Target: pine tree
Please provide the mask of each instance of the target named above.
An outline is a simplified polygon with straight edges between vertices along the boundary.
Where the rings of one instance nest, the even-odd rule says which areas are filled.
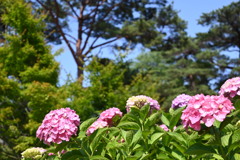
[[[199,24],[206,26],[209,26],[210,28],[207,33],[199,33],[198,37],[201,37],[203,41],[204,40],[205,44],[214,49],[230,51],[235,47],[240,54],[240,2],[233,2],[227,6],[224,6],[224,7],[213,11],[208,13],[205,13],[200,17]]]
[[[210,27],[206,33],[198,33],[197,35],[202,44],[202,48],[211,49],[217,52],[225,51],[225,55],[227,54],[229,61],[214,61],[215,65],[219,66],[222,70],[226,70],[226,71],[221,78],[222,80],[221,84],[227,79],[235,76],[239,76],[240,70],[240,59],[239,61],[240,55],[240,2],[232,2],[232,3],[219,9],[213,11],[209,13],[204,13],[199,20],[199,24]]]
[[[179,21],[178,17],[175,17],[176,13],[170,5],[166,7],[167,1],[165,0],[142,1],[140,0],[135,1],[129,0],[112,0],[108,1],[102,0],[98,0],[94,1],[90,0],[73,1],[65,0],[35,0],[39,3],[32,2],[37,10],[43,10],[47,12],[49,21],[47,27],[52,27],[56,29],[54,31],[61,35],[62,38],[68,47],[77,65],[78,75],[79,80],[82,81],[84,65],[87,60],[94,55],[93,50],[113,43],[120,39],[126,43],[119,45],[114,45],[124,50],[130,42],[132,45],[139,44],[149,47],[153,45],[156,46],[160,39],[164,45],[170,45],[171,41],[175,41],[175,37],[179,37],[177,29],[186,25],[183,21]],[[76,21],[77,31],[76,29],[77,35],[75,36],[68,32],[67,28],[70,17]],[[160,44],[157,48],[161,48]],[[169,29],[171,33],[169,34]]]

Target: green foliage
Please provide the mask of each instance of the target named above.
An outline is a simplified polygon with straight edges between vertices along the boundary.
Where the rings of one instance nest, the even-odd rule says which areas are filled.
[[[88,72],[88,77],[86,77],[86,81],[91,83],[86,87],[82,87],[77,80],[77,82],[68,82],[59,89],[59,92],[65,93],[65,97],[68,101],[67,105],[76,111],[80,116],[82,120],[84,120],[99,113],[97,111],[112,107],[124,107],[124,101],[122,102],[123,99],[127,99],[129,96],[128,90],[128,86],[123,84],[124,75],[125,69],[121,68],[121,64],[116,62],[110,62],[106,64],[100,63],[95,57],[91,62],[86,68],[86,72]]]
[[[42,31],[44,26],[42,22],[42,18],[37,18],[32,15],[30,7],[23,3],[22,1],[13,3],[11,0],[6,3],[6,13],[2,15],[2,19],[5,24],[12,28],[13,28],[12,32],[5,34],[6,42],[3,47],[0,48],[1,57],[0,61],[3,65],[3,69],[7,72],[8,75],[21,79],[22,82],[25,83],[31,82],[35,80],[38,81],[48,82],[54,85],[57,83],[58,73],[58,64],[53,60],[53,56],[50,54],[50,48],[46,46],[44,40]]]
[[[133,21],[126,21],[122,29],[122,33],[125,38],[133,44],[136,44],[141,43],[144,47],[148,48],[152,51],[167,50],[172,49],[173,45],[177,45],[182,36],[186,36],[185,28],[186,30],[186,22],[179,17],[177,11],[174,10],[172,5],[168,5],[158,9],[159,11],[156,15],[149,19],[145,18],[146,19],[140,19]]]
[[[125,112],[125,107],[127,99],[131,96],[142,94],[150,96],[154,98],[158,98],[160,94],[156,94],[154,86],[147,86],[144,79],[143,79],[138,75],[132,74],[132,69],[128,68],[131,63],[119,57],[116,58],[116,60],[112,60],[105,58],[100,58],[94,57],[90,63],[85,69],[87,75],[84,80],[88,83],[88,87],[83,87],[77,82],[68,82],[59,89],[59,93],[64,94],[65,99],[69,99],[67,105],[76,111],[80,116],[83,121],[90,117],[99,114],[99,111],[109,108],[113,107],[117,107]]]
[[[48,83],[45,82],[43,83],[35,81],[32,83],[27,85],[27,87],[22,93],[24,94],[25,98],[28,102],[28,105],[26,105],[30,108],[29,117],[30,119],[40,123],[41,121],[48,112],[53,109],[57,107],[56,104],[58,104],[59,99],[60,99],[58,94],[57,92],[57,88]],[[36,125],[35,129],[37,127]]]
[[[0,89],[0,104],[1,102],[0,110],[0,133],[1,131],[0,139],[4,141],[7,145],[5,146],[1,144],[1,150],[0,148],[1,154],[1,159],[5,159],[8,157],[15,157],[16,153],[12,152],[11,151],[11,147],[14,142],[15,138],[19,136],[20,134],[19,127],[19,123],[22,121],[26,121],[26,117],[25,119],[26,114],[22,115],[20,113],[22,110],[17,101],[19,96],[20,96],[20,91],[18,83],[15,81],[6,77],[6,74],[1,68],[0,73],[0,84],[1,82]]]
[[[156,133],[155,126],[157,119],[154,120],[154,125],[147,125],[147,124],[152,116],[149,117],[147,113],[149,112],[149,106],[146,106],[140,110],[141,109],[133,109],[130,113],[125,115],[119,123],[117,127],[99,129],[89,136],[85,135],[86,130],[91,123],[93,119],[87,121],[83,123],[84,127],[81,127],[81,130],[77,139],[75,139],[78,143],[78,147],[65,154],[61,158],[66,159],[74,157],[77,155],[81,157],[80,159],[126,159],[131,157],[133,159],[138,159],[142,157],[147,157],[151,152],[154,148],[153,144],[157,142],[158,138],[159,140],[164,133]],[[132,122],[128,120],[128,117],[136,117],[136,121]],[[136,115],[140,116],[142,120],[146,120],[140,122]],[[145,138],[150,137],[149,141]],[[147,151],[142,150],[147,148]],[[142,145],[142,147],[139,146]],[[145,154],[142,153],[145,152]]]
[[[148,77],[147,86],[151,86],[152,84],[156,86],[155,90],[159,93],[164,101],[163,106],[165,108],[170,106],[173,99],[178,95],[182,93],[185,93],[190,95],[194,95],[198,93],[210,94],[215,93],[210,89],[211,84],[211,80],[215,80],[219,76],[218,72],[218,68],[213,65],[211,61],[220,57],[216,52],[206,51],[202,51],[197,45],[198,41],[188,37],[182,37],[182,43],[180,48],[174,48],[170,50],[166,51],[162,51],[146,53],[139,55],[138,60],[135,64],[134,68],[139,70],[139,72]]]
[[[127,86],[123,84],[124,74],[127,70],[123,68],[121,68],[121,62],[117,62],[115,63],[112,61],[107,62],[102,64],[97,59],[93,59],[90,64],[86,69],[86,71],[90,73],[89,74],[88,78],[90,83],[91,83],[89,88],[88,89],[89,92],[88,96],[91,100],[92,97],[92,105],[97,109],[109,108],[115,106],[123,106],[125,105],[121,103],[121,100],[126,99],[129,97],[128,92],[128,86]],[[100,94],[95,94],[97,93],[102,93]]]
[[[1,83],[0,88],[0,114],[1,126],[0,130],[1,134],[1,149],[0,159],[20,159],[20,153],[31,146],[37,144],[35,136],[36,130],[42,119],[50,110],[56,107],[60,100],[64,100],[57,96],[56,84],[58,80],[59,64],[53,60],[54,57],[50,54],[50,47],[45,44],[42,30],[43,32],[44,25],[42,22],[42,17],[36,17],[30,13],[32,13],[30,6],[22,1],[7,0],[0,4],[4,8],[1,17],[2,22],[11,29],[4,34],[5,42],[1,43],[0,52],[0,79]]]

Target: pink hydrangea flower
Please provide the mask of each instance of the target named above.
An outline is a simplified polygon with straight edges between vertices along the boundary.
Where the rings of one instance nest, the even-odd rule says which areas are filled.
[[[221,87],[219,93],[220,95],[224,95],[225,97],[232,98],[236,96],[236,95],[240,96],[240,77],[234,77],[236,78],[228,79]]]
[[[114,121],[112,121],[115,116],[123,117],[122,116],[123,113],[117,108],[113,107],[114,108],[110,108],[106,110],[101,113],[99,118],[98,120],[104,121],[108,123],[109,126],[112,126],[113,122]]]
[[[221,95],[219,96],[204,96],[203,94],[199,94],[197,95],[192,97],[188,104],[187,108],[183,111],[181,118],[184,127],[186,128],[190,127],[198,131],[201,129],[201,124],[205,124],[207,127],[211,127],[213,124],[215,120],[221,121],[222,122],[231,111],[231,110],[235,108],[233,107],[231,101],[227,98]]]
[[[98,120],[96,121],[87,129],[86,134],[89,136],[96,130],[100,128],[104,128],[108,126],[108,123],[106,121]]]
[[[169,131],[168,127],[164,124],[160,125],[159,125],[163,130],[168,131]]]
[[[122,117],[123,113],[117,108],[113,107],[114,108],[110,108],[102,112],[97,120],[98,121],[96,121],[90,126],[86,132],[86,133],[88,136],[92,134],[94,131],[100,128],[109,127],[107,126],[112,126],[113,124],[113,118],[116,116]]]
[[[54,110],[49,112],[45,117],[41,125],[38,129],[36,135],[39,139],[45,141],[43,142],[47,144],[54,143],[60,144],[63,141],[69,141],[71,136],[74,135],[76,135],[80,122],[80,118],[79,117],[74,110],[72,110],[69,108],[62,108],[60,109]]]
[[[171,107],[175,109],[182,107],[187,106],[187,105],[191,98],[191,96],[184,94],[180,94],[182,95],[178,95],[172,102],[172,106]]]
[[[127,112],[129,112],[131,107],[135,106],[139,108],[141,108],[145,105],[149,104],[150,106],[150,111],[155,110],[159,110],[160,108],[160,107],[159,103],[155,100],[147,96],[143,95],[139,95],[137,96],[133,96],[128,99],[127,102],[126,106]]]

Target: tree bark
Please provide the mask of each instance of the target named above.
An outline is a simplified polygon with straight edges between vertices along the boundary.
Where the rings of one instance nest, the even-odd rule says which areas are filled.
[[[83,84],[83,80],[84,76],[83,78],[84,66],[84,60],[82,56],[77,58],[80,60],[79,61],[79,63],[77,65],[77,79],[80,84]]]

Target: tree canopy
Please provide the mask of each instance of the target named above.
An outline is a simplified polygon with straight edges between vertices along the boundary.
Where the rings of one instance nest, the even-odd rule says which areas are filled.
[[[84,0],[79,1],[59,0],[49,1],[51,0],[45,0],[43,1],[37,0],[32,2],[35,7],[37,12],[45,11],[48,15],[47,23],[47,30],[52,30],[51,33],[60,35],[56,37],[55,42],[60,42],[59,37],[66,43],[77,65],[78,73],[78,78],[81,79],[85,62],[93,55],[93,50],[97,48],[105,46],[122,38],[123,43],[120,47],[124,49],[127,43],[136,44],[140,43],[150,48],[154,43],[154,47],[160,40],[162,44],[159,48],[163,45],[170,45],[171,41],[175,41],[175,37],[179,37],[181,28],[185,28],[185,23],[177,16],[177,12],[173,10],[171,5],[167,5],[167,1],[163,0],[145,1],[134,1],[130,0],[120,1],[113,0],[109,1],[101,0],[94,1]],[[69,24],[66,22],[70,20],[76,23],[77,29],[75,30],[76,36],[68,32]]]
[[[49,48],[44,41],[43,33],[42,33],[44,25],[41,18],[32,15],[30,7],[22,1],[16,1],[10,0],[8,1],[4,1],[5,9],[1,17],[2,21],[6,26],[11,27],[11,32],[6,33],[4,34],[5,40],[0,49],[0,68],[1,73],[0,76],[1,82],[0,93],[0,114],[1,126],[0,130],[1,134],[0,136],[1,142],[1,159],[19,159],[19,153],[25,148],[27,148],[34,143],[36,143],[36,139],[28,136],[34,135],[34,129],[36,129],[36,124],[39,123],[39,117],[43,118],[45,114],[53,108],[55,103],[53,99],[45,99],[50,96],[56,85],[58,80],[59,64],[54,60]],[[35,100],[37,96],[39,100]]]
[[[200,17],[199,24],[210,27],[206,33],[198,33],[198,37],[200,40],[203,48],[209,48],[212,50],[220,52],[223,51],[228,51],[228,60],[223,60],[216,62],[212,62],[217,66],[218,66],[223,70],[227,70],[224,77],[222,77],[222,81],[224,81],[230,77],[238,76],[240,71],[240,30],[240,2],[233,2],[228,5],[216,10],[209,13],[205,13]]]
[[[232,51],[230,50],[235,49],[240,53],[240,6],[240,2],[232,2],[231,4],[222,8],[216,10],[209,13],[205,13],[200,17],[199,24],[207,26],[211,27],[207,33],[200,33],[199,35],[208,46],[213,48],[216,49]]]

